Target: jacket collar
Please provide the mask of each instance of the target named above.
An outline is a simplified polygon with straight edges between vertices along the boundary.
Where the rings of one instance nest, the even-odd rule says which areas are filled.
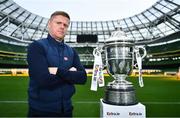
[[[47,38],[51,43],[55,45],[60,46],[64,45],[64,41],[63,40],[60,42],[56,41],[49,33],[47,37]]]

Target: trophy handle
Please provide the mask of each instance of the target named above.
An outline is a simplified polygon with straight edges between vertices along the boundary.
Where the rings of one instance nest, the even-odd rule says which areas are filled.
[[[137,51],[138,53],[140,48],[141,50],[142,48],[143,52],[142,56],[140,55],[142,59],[147,55],[146,48],[145,50],[144,46],[136,46],[135,49],[135,53]],[[139,52],[139,54],[140,54],[140,53]]]
[[[143,87],[144,85],[142,75],[142,60],[146,55],[147,54],[146,49],[142,46],[136,46],[134,49],[137,63],[134,65],[137,69],[138,67],[139,73],[139,83],[140,87]],[[143,51],[142,57],[139,50],[142,49]]]
[[[134,65],[135,68],[139,68],[142,69],[142,60],[147,54],[146,49],[142,46],[135,46],[134,51],[136,58],[137,63],[135,64]],[[142,49],[143,50],[143,54],[140,54],[140,51],[138,50]],[[141,55],[142,55],[142,56],[141,57]]]
[[[106,66],[106,55],[104,49],[103,51],[103,47],[97,47],[93,50],[93,54],[94,56],[102,54],[101,55],[102,59],[102,62],[103,70]]]
[[[99,47],[95,48],[93,51],[93,55],[96,56],[94,55],[99,55],[101,52],[101,48]]]

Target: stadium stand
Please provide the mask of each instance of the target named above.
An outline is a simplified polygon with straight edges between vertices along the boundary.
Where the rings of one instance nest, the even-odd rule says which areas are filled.
[[[117,27],[121,27],[124,32],[126,33],[129,38],[132,38],[137,45],[142,45],[146,47],[148,54],[147,58],[144,59],[143,66],[146,68],[164,68],[162,67],[177,68],[180,64],[180,46],[179,48],[180,40],[180,6],[179,0],[160,0],[149,8],[140,13],[130,17],[121,19],[106,21],[72,21],[68,30],[68,34],[65,38],[65,42],[75,48],[80,55],[80,58],[85,67],[91,68],[93,64],[94,59],[92,54],[93,48],[104,45],[105,41]],[[23,67],[27,67],[26,58],[26,49],[28,45],[33,41],[47,36],[47,25],[48,19],[30,12],[17,4],[12,0],[0,0],[0,68]],[[87,39],[83,37],[90,37]],[[79,36],[81,38],[79,41]],[[91,42],[91,37],[93,39]]]
[[[13,67],[19,68],[26,67],[27,67],[26,60],[26,47],[24,46],[20,46],[12,44],[9,44],[1,42],[0,45],[0,64],[1,68],[4,67],[8,68]]]
[[[178,32],[179,33],[168,35],[170,36],[164,37],[167,39],[163,39],[163,38],[160,40],[166,40],[166,42],[160,42],[153,45],[146,46],[146,47],[148,54],[147,58],[145,60],[144,65],[148,67],[149,68],[163,69],[166,68],[173,68],[177,69],[180,65],[180,38],[179,40],[180,33]],[[177,40],[175,41],[173,43],[173,40]]]

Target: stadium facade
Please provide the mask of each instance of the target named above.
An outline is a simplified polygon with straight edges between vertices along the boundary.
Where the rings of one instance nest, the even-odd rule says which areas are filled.
[[[159,69],[166,68],[172,68],[177,69],[180,65],[180,0],[160,0],[149,8],[140,13],[130,17],[121,19],[106,21],[71,21],[67,36],[65,38],[65,42],[75,48],[79,52],[81,60],[86,67],[92,67],[94,59],[92,53],[92,52],[95,47],[103,45],[106,40],[117,27],[121,27],[128,37],[133,39],[137,45],[143,45],[146,47],[148,55],[143,61],[144,68],[155,68]],[[48,18],[43,17],[30,12],[24,8],[20,6],[12,0],[0,0],[0,68],[27,67],[26,56],[27,46],[33,41],[47,36],[48,32],[47,27]]]

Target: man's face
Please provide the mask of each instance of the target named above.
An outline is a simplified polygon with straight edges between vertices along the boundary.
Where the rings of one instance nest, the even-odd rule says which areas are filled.
[[[58,40],[60,41],[64,39],[62,38],[64,38],[68,28],[70,21],[68,18],[61,15],[58,15],[53,17],[49,20],[48,24],[49,32],[51,36],[57,40]]]

